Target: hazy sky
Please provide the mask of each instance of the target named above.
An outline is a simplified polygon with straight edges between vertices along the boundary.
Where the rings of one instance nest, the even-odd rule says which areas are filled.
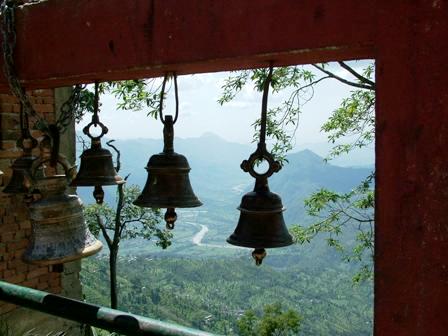
[[[231,102],[221,106],[216,102],[222,93],[221,86],[230,73],[226,72],[195,75],[179,76],[178,80],[179,88],[180,112],[178,121],[175,127],[175,135],[182,138],[197,137],[208,132],[214,133],[232,142],[250,143],[252,139],[253,129],[251,125],[260,115],[261,103],[261,93],[254,91],[252,86],[246,86],[240,94]],[[338,107],[344,97],[348,96],[350,88],[334,80],[325,80],[317,85],[315,91],[313,99],[304,106],[296,136],[296,144],[326,142],[326,135],[320,132],[320,127],[334,109]],[[162,126],[160,122],[146,116],[146,111],[133,112],[117,110],[115,98],[110,95],[102,95],[101,100],[102,105],[100,117],[103,123],[107,125],[109,129],[108,137],[115,139],[146,138],[162,138]],[[168,95],[165,114],[174,114],[174,95],[172,89]],[[269,107],[274,107],[281,103],[285,96],[269,94]],[[335,66],[331,66],[339,75],[347,77],[346,72]],[[356,62],[351,65],[360,70],[365,62]],[[87,122],[90,116],[76,127],[80,130]]]

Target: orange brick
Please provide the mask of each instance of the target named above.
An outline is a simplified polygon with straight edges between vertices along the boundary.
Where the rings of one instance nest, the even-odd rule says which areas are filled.
[[[56,294],[60,294],[62,291],[62,287],[60,286],[53,286],[55,287],[50,287],[49,291],[52,293]]]
[[[60,275],[55,273],[51,273],[51,276],[48,282],[50,286],[54,287],[62,285],[61,284],[61,280]]]
[[[38,279],[37,278],[33,279],[27,280],[21,283],[21,285],[22,285],[26,287],[33,288],[37,287],[38,283]]]
[[[2,103],[1,105],[0,103],[0,112],[1,114],[8,113],[12,113],[14,112],[14,108],[15,104],[6,103]]]
[[[12,112],[17,113],[19,113],[21,109],[20,105],[16,104],[13,104],[12,107]]]
[[[43,97],[42,99],[42,103],[46,104],[50,104],[54,105],[54,101],[55,102],[53,97]]]
[[[34,106],[36,112],[41,113],[53,113],[54,111],[54,106],[50,104],[38,104]]]
[[[41,89],[37,90],[33,90],[33,91],[28,94],[30,94],[34,96],[38,96],[45,97],[47,96],[52,97],[54,94],[52,89]]]
[[[4,150],[16,149],[16,141],[10,140],[6,140],[1,142],[1,149]]]
[[[14,232],[4,232],[0,234],[0,242],[4,242],[4,243],[13,241],[14,237]],[[2,228],[3,230],[3,227]]]
[[[16,238],[20,236],[21,237],[27,237],[30,235],[28,234],[26,229],[31,229],[31,221],[29,220],[24,220],[19,223],[20,231],[16,233]]]
[[[13,95],[5,94],[0,94],[0,104],[6,103],[13,104],[19,103],[18,99]]]
[[[26,277],[25,274],[21,273],[22,274],[16,274],[12,276],[8,277],[5,276],[4,280],[11,283],[18,284],[24,281],[25,281]]]
[[[47,283],[38,283],[36,287],[36,289],[41,290],[47,290],[49,287]]]
[[[21,249],[14,252],[14,257],[17,258],[22,258],[23,254],[25,253],[26,249]]]
[[[39,283],[43,282],[44,283],[49,283],[49,282],[51,278],[51,273],[47,273],[42,275],[37,278]]]
[[[9,252],[13,252],[22,249],[26,248],[28,246],[29,242],[27,239],[23,239],[19,241],[11,242],[7,243],[7,251]]]
[[[39,268],[29,272],[27,275],[27,279],[37,278],[41,276],[41,275],[48,274],[48,268],[46,267],[41,267]]]

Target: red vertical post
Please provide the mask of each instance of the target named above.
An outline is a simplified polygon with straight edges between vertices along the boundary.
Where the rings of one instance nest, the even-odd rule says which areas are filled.
[[[376,218],[375,335],[399,336],[426,335],[437,336],[448,335],[448,202],[448,10],[448,1],[381,1],[378,5],[377,76],[376,177]]]

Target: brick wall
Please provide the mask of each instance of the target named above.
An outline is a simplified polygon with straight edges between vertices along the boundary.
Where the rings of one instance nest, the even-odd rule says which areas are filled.
[[[56,293],[61,293],[61,274],[53,271],[51,266],[41,267],[24,263],[21,258],[28,244],[31,231],[31,225],[26,207],[23,201],[23,196],[2,193],[0,188],[0,279],[12,283]],[[20,136],[19,116],[20,106],[16,98],[6,94],[0,94],[0,168],[4,173],[4,183],[8,183],[12,172],[10,167],[14,160],[21,156],[21,149],[16,147],[16,141]],[[54,90],[37,90],[29,93],[33,104],[37,112],[41,114],[50,124],[55,121]],[[0,315],[13,310],[16,306],[0,302]],[[42,137],[39,131],[32,131],[33,136],[37,138]]]
[[[79,278],[80,266],[80,261],[71,262],[64,265],[63,273],[55,272],[52,266],[41,267],[24,263],[21,258],[28,244],[31,231],[31,224],[28,214],[28,210],[23,201],[23,196],[3,194],[0,186],[0,279],[8,282],[78,299],[82,297],[82,291]],[[64,335],[77,336],[89,334],[89,330],[77,323],[53,317],[49,315],[19,307],[0,301],[0,327],[6,323],[10,331],[8,336],[28,335],[30,330],[33,330],[32,335],[51,335],[65,331]],[[16,98],[6,94],[0,94],[0,168],[4,173],[3,183],[8,183],[12,172],[10,168],[15,159],[21,156],[21,149],[16,147],[16,139],[20,138],[19,117],[20,107]],[[53,90],[38,90],[28,93],[37,112],[51,124],[57,119],[58,112],[62,104],[70,96],[71,88],[61,88]],[[61,137],[60,151],[68,157],[69,161],[74,162],[75,154],[75,138],[73,125]],[[32,131],[32,135],[37,139],[43,135],[37,131]],[[37,148],[34,154],[38,155]]]

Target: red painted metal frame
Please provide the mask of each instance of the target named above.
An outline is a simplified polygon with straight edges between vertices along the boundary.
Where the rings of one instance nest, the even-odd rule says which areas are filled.
[[[52,87],[92,81],[158,76],[168,70],[182,74],[259,67],[273,60],[279,65],[362,58],[375,58],[377,62],[376,191],[375,332],[376,336],[448,335],[448,212],[448,92],[446,82],[448,75],[448,1],[364,0],[188,0],[50,0],[43,3],[26,7],[18,12],[18,44],[17,59],[19,74],[27,88]],[[5,90],[5,80],[0,79],[0,89]]]

